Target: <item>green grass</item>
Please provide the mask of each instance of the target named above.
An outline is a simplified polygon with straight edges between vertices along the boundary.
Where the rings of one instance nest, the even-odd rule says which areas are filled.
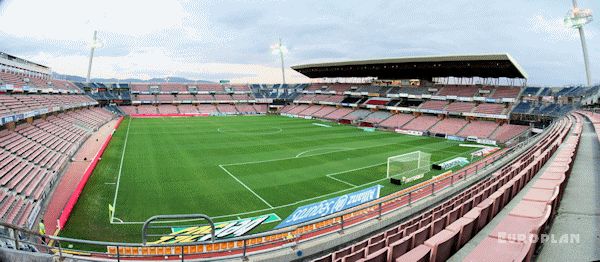
[[[127,222],[143,222],[152,215],[202,213],[223,221],[275,212],[283,219],[293,212],[297,207],[378,184],[383,185],[381,195],[388,195],[405,187],[390,184],[385,178],[387,157],[419,150],[430,153],[432,163],[460,156],[467,156],[475,149],[459,146],[458,142],[435,138],[403,135],[383,131],[367,132],[353,126],[334,124],[329,128],[314,125],[318,120],[295,119],[276,116],[246,117],[231,117],[126,119],[115,133],[108,148],[85,188],[61,236],[108,241],[141,242],[141,224],[110,224],[107,206],[114,201],[122,155],[124,154],[114,217]],[[258,227],[254,232],[272,229],[277,222]],[[422,181],[439,172],[429,173]]]

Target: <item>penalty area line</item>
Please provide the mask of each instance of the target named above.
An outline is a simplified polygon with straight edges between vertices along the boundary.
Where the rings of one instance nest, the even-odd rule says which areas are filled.
[[[273,209],[273,206],[264,199],[254,191],[250,188],[244,183],[232,174],[225,168],[224,169],[223,165],[219,165],[219,167],[223,170],[229,175],[253,194],[257,197],[268,206],[272,209]]]

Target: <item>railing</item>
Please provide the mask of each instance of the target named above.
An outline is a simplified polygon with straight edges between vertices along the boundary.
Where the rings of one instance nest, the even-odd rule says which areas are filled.
[[[13,248],[33,247],[37,252],[51,254],[60,258],[74,256],[80,259],[96,260],[105,259],[121,260],[131,258],[196,260],[201,259],[246,258],[250,254],[254,254],[277,251],[303,242],[334,233],[342,233],[347,229],[375,219],[381,219],[386,215],[397,210],[402,207],[411,206],[418,201],[443,190],[469,178],[482,174],[488,175],[502,166],[497,160],[504,157],[508,160],[514,159],[521,153],[521,149],[527,148],[536,143],[553,129],[558,121],[555,121],[544,131],[521,142],[510,148],[499,151],[463,169],[449,175],[436,178],[415,186],[408,188],[367,204],[347,210],[342,213],[335,214],[294,226],[286,228],[230,239],[223,239],[212,242],[202,242],[159,244],[125,243],[98,241],[77,239],[55,236],[44,236],[32,231],[1,222],[0,227],[4,228],[4,234],[0,233],[0,240],[4,239],[6,243],[12,243]],[[89,249],[73,249],[70,244],[87,245]],[[99,248],[107,248],[109,252],[98,252]]]

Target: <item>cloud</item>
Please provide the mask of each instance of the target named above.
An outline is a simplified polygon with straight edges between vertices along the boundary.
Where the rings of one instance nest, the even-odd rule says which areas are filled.
[[[146,48],[121,56],[99,56],[94,58],[92,77],[109,78],[115,77],[123,79],[128,78],[136,78],[147,79],[155,77],[180,76],[189,77],[197,79],[216,81],[222,79],[229,79],[235,83],[263,82],[268,83],[281,83],[281,68],[254,64],[210,63],[193,63],[176,60],[166,54],[167,52],[159,48]],[[82,55],[57,56],[43,52],[27,58],[34,61],[39,61],[52,67],[54,71],[75,75],[85,75],[87,67],[87,57]],[[286,81],[298,83],[307,82],[307,78],[288,68],[286,72]]]
[[[33,0],[12,0],[4,3],[3,12],[0,17],[1,31],[13,36],[50,40],[54,39],[59,40],[86,41],[91,38],[92,30],[120,34],[128,36],[140,36],[154,33],[169,28],[181,27],[187,14],[177,0],[168,0],[154,1],[150,4],[144,0],[129,0],[125,1],[115,0],[92,1],[72,0],[37,1]]]

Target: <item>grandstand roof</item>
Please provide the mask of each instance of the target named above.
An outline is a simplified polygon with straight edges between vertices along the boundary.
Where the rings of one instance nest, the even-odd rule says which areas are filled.
[[[482,54],[478,55],[459,55],[437,56],[422,56],[395,58],[364,60],[346,61],[300,65],[292,66],[293,69],[310,78],[337,77],[376,77],[379,79],[431,79],[435,77],[485,77],[498,78],[502,77],[511,78],[528,78],[527,74],[514,59],[508,54]]]

